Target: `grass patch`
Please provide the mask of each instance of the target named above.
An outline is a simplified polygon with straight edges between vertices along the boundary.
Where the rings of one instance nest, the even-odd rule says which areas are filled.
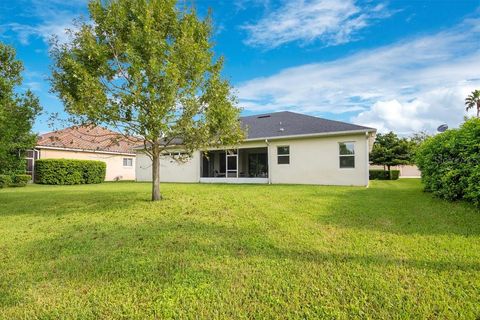
[[[163,184],[164,202],[149,203],[150,184],[130,183],[72,186],[47,186],[31,185],[21,189],[0,190],[0,318],[85,319],[132,319],[185,318],[224,319],[281,318],[381,318],[395,319],[428,318],[474,319],[480,317],[480,212],[465,203],[447,203],[424,193],[418,180],[374,181],[371,188],[302,186]]]

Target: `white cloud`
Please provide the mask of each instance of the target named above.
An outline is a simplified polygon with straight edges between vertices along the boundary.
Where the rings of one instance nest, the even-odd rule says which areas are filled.
[[[272,11],[256,23],[242,26],[250,35],[245,42],[249,45],[267,48],[273,48],[290,42],[299,41],[305,44],[320,39],[326,46],[342,44],[354,40],[357,35],[358,31],[368,26],[374,21],[391,15],[384,4],[358,6],[355,0],[296,0],[292,1],[285,1],[284,5],[277,9]]]
[[[28,45],[32,38],[41,38],[47,45],[53,36],[57,38],[60,42],[65,42],[68,37],[66,29],[74,29],[74,19],[79,17],[87,2],[86,0],[69,1],[51,0],[46,1],[36,0],[30,0],[23,3],[26,8],[21,14],[28,23],[8,22],[0,25],[0,35],[5,37],[12,33],[22,45]]]
[[[41,91],[42,87],[42,83],[36,81],[32,81],[30,82],[26,82],[25,85],[28,88],[33,91]]]
[[[253,6],[254,7],[260,6],[264,8],[268,8],[270,5],[270,0],[233,0],[233,4],[237,11],[241,11]]]
[[[466,114],[463,102],[465,97],[476,88],[471,84],[460,84],[449,87],[442,87],[418,94],[418,97],[411,101],[407,101],[402,103],[395,99],[386,101],[378,100],[372,107],[365,111],[361,112],[353,118],[353,121],[365,125],[375,127],[381,132],[393,131],[405,135],[415,132],[423,131],[434,132],[439,125],[446,123],[452,126],[458,125]],[[473,115],[473,110],[468,115]],[[479,81],[476,85],[480,85]]]
[[[273,76],[254,79],[237,86],[241,103],[247,110],[257,111],[290,110],[316,114],[325,113],[356,113],[351,120],[358,123],[374,126],[382,130],[395,130],[407,133],[424,129],[432,131],[440,124],[445,122],[452,126],[461,122],[465,114],[463,102],[468,92],[480,86],[480,32],[479,28],[480,20],[470,19],[460,25],[448,30],[372,50],[365,51],[337,60],[300,66],[283,70]]]
[[[13,23],[3,25],[4,29],[6,29],[16,34],[17,38],[20,43],[24,45],[28,45],[32,37],[36,37],[41,38],[47,45],[51,38],[55,37],[61,42],[65,42],[68,38],[66,30],[69,29],[73,29],[72,19],[68,19],[63,18],[44,22],[40,24],[31,26],[23,24]]]

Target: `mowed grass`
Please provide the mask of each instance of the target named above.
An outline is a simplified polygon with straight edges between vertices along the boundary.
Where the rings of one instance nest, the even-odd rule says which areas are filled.
[[[419,180],[374,181],[370,188],[313,186],[162,184],[165,201],[149,203],[150,185],[141,183],[111,183],[83,186],[29,186],[25,188],[0,190],[0,318],[13,319],[308,319],[316,318],[337,319],[474,319],[480,317],[480,212],[467,204],[444,202],[424,193]]]

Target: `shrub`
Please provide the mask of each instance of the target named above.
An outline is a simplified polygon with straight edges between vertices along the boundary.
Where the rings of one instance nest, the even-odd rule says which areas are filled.
[[[391,171],[385,170],[370,170],[369,173],[369,179],[372,180],[397,180],[399,179],[400,171],[398,170],[389,170]]]
[[[30,180],[31,180],[31,176],[26,174],[15,174],[17,175],[13,175],[12,181],[10,185],[10,186],[15,187],[25,187]]]
[[[473,167],[472,173],[468,179],[467,180],[467,186],[465,190],[465,199],[474,203],[475,205],[480,207],[480,165],[477,165],[474,169]]]
[[[0,175],[0,188],[5,188],[9,186],[12,182],[11,176],[9,175]]]
[[[62,159],[41,159],[36,161],[35,166],[35,182],[41,184],[65,185],[80,184],[85,184],[100,183],[105,180],[106,166],[105,162],[100,161],[84,160]]]
[[[464,199],[480,206],[480,119],[474,118],[468,120],[458,129],[449,130],[428,139],[422,144],[417,153],[416,158],[417,165],[422,173],[422,180],[425,186],[425,190],[433,193],[439,197],[450,201]]]
[[[101,183],[105,180],[106,168],[106,163],[101,161],[90,161],[88,162],[83,162],[82,167],[83,165],[84,179],[84,183],[87,184],[92,184]]]
[[[369,170],[369,179],[372,180],[388,180],[389,178],[388,171],[384,170]]]
[[[391,170],[390,172],[391,174],[390,179],[393,180],[398,180],[400,176],[400,170]]]

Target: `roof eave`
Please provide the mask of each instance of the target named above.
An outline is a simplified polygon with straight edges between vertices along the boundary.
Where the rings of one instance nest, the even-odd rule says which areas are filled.
[[[367,129],[351,130],[344,131],[328,132],[319,133],[303,134],[292,135],[276,136],[267,137],[249,138],[242,140],[244,141],[256,141],[271,140],[294,139],[309,138],[329,136],[333,136],[353,134],[366,133],[375,133],[377,130],[373,128],[365,128]]]
[[[137,154],[133,152],[131,153],[127,152],[115,151],[95,150],[91,149],[71,148],[63,147],[56,147],[40,145],[36,145],[34,149],[39,149],[56,150],[63,151],[82,152],[101,153],[106,154],[123,155],[134,156]]]

